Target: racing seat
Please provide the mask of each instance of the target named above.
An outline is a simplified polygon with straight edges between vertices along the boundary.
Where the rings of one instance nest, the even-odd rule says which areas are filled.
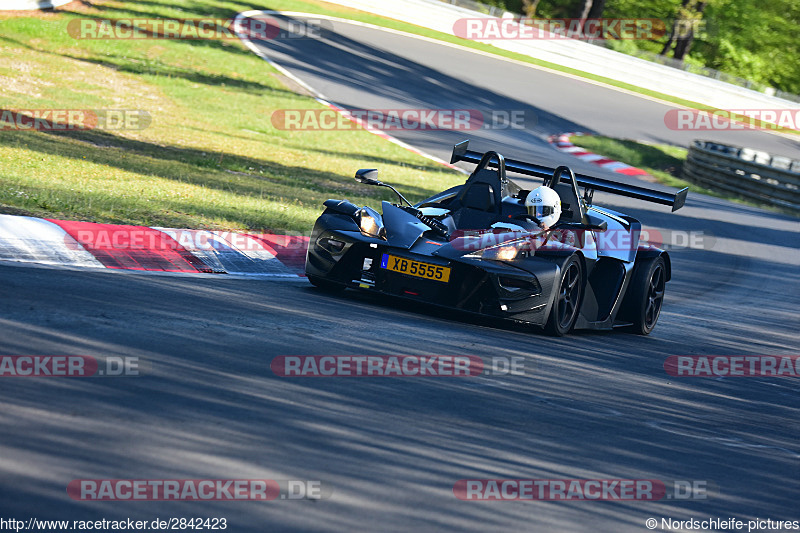
[[[484,229],[489,227],[500,218],[501,190],[501,184],[497,171],[482,169],[471,175],[459,195],[455,199],[451,208],[455,225],[459,229]]]
[[[577,184],[572,170],[565,166],[559,166],[554,172],[552,176],[544,180],[544,185],[553,189],[558,195],[562,204],[562,212],[558,222],[588,224],[588,220],[586,217],[586,207],[579,195]],[[568,175],[565,180],[563,175],[566,171]]]
[[[495,204],[494,192],[490,183],[475,183],[464,192],[462,199],[463,207],[481,211],[489,212],[494,210]]]
[[[564,222],[585,223],[586,221],[582,220],[581,213],[582,210],[580,205],[581,199],[577,197],[571,184],[565,183],[559,183],[552,187],[559,196],[562,204],[562,213],[559,221]]]

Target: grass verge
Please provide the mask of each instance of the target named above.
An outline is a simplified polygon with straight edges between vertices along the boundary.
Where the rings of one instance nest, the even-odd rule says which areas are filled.
[[[357,203],[375,206],[393,195],[387,190],[360,185],[351,180],[355,168],[380,167],[384,178],[399,186],[410,198],[419,199],[461,181],[461,176],[366,132],[281,131],[271,126],[270,115],[278,109],[320,108],[315,100],[288,90],[281,75],[235,40],[75,40],[66,31],[70,21],[79,18],[226,18],[253,8],[306,12],[340,16],[426,36],[599,81],[687,105],[683,101],[547,63],[441,33],[312,0],[285,0],[255,4],[232,0],[176,0],[170,4],[148,0],[74,2],[55,12],[0,14],[0,109],[144,109],[153,117],[149,127],[139,130],[44,132],[0,130],[0,212],[103,222],[235,230],[243,229],[307,231],[327,197],[347,197]]]
[[[254,6],[234,1],[176,0],[171,5],[141,0],[92,5],[68,4],[69,10],[46,13],[0,15],[0,110],[73,109],[128,109],[148,111],[153,121],[145,129],[93,130],[53,132],[0,129],[0,212],[114,223],[239,230],[308,231],[326,198],[347,197],[357,203],[375,206],[393,195],[389,190],[357,184],[352,177],[356,168],[379,167],[386,180],[398,185],[409,198],[420,199],[462,181],[461,175],[364,131],[287,131],[274,128],[269,118],[275,110],[323,107],[313,99],[288,90],[277,72],[235,40],[75,40],[67,33],[67,24],[75,18],[175,17],[184,18],[215,17],[224,19]],[[263,8],[286,8],[282,5],[267,5]]]

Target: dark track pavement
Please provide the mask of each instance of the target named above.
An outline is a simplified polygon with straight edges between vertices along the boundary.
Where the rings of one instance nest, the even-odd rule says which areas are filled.
[[[672,251],[673,272],[660,322],[649,338],[620,333],[577,333],[559,340],[499,324],[393,303],[385,304],[358,292],[324,295],[305,283],[0,266],[0,355],[44,354],[141,357],[150,363],[150,373],[140,378],[0,378],[0,517],[57,519],[227,517],[230,531],[376,530],[575,531],[643,531],[647,517],[800,519],[796,504],[800,489],[800,382],[794,379],[692,379],[668,377],[662,366],[668,355],[798,355],[800,234],[797,220],[695,194],[682,211],[598,194],[595,201],[627,212],[662,232],[705,231],[700,248]],[[625,125],[602,114],[660,113],[656,104],[550,74],[476,56],[470,65],[454,50],[421,41],[403,41],[360,28],[336,26],[347,35],[330,44],[299,40],[271,43],[269,53],[333,100],[359,107],[475,107],[477,97],[486,106],[507,109],[524,102],[541,104],[539,129],[519,138],[488,131],[474,143],[479,150],[499,146],[513,156],[546,157],[554,164],[575,162],[542,143],[540,135],[578,128],[619,135]],[[66,496],[67,483],[80,478],[154,479],[253,478],[322,480],[334,488],[332,499],[315,502],[76,502]],[[719,486],[720,495],[707,501],[621,502],[461,502],[453,496],[453,483],[463,478],[612,479],[709,480]],[[525,358],[526,375],[469,378],[293,379],[275,377],[268,366],[277,355],[371,355],[375,354],[443,354]],[[459,134],[425,134],[404,139],[442,156]],[[641,120],[640,131],[665,139],[671,134]],[[367,65],[361,78],[348,71],[356,55]],[[784,140],[763,136],[765,144]],[[597,167],[574,165],[584,172]]]

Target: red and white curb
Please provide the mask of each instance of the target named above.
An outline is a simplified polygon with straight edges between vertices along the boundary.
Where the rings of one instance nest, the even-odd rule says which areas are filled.
[[[228,274],[292,278],[303,277],[308,237],[300,235],[258,234],[106,224],[46,219],[0,214],[0,261],[33,263],[62,266],[187,273]]]
[[[576,136],[589,135],[581,132],[572,132],[553,135],[548,138],[548,142],[560,151],[570,154],[584,161],[590,162],[603,168],[622,174],[631,176],[648,174],[643,170],[626,164],[591,152],[581,147],[574,145],[569,138]]]

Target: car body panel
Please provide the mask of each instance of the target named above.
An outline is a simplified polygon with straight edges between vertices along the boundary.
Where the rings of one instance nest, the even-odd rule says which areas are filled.
[[[487,151],[480,159],[478,167],[464,184],[448,189],[412,206],[382,202],[382,215],[368,208],[356,208],[347,201],[325,201],[326,208],[315,224],[308,248],[306,272],[310,279],[417,301],[463,311],[508,319],[538,326],[545,326],[558,291],[563,267],[575,255],[579,256],[585,273],[583,298],[574,328],[607,329],[627,323],[619,318],[619,313],[638,258],[662,255],[670,262],[665,251],[639,243],[641,224],[633,218],[605,208],[592,206],[576,196],[578,179],[573,175],[571,189],[565,187],[561,175],[557,178],[560,195],[568,200],[573,210],[568,221],[557,224],[552,230],[543,231],[525,219],[524,190],[505,176],[502,155]],[[381,217],[383,228],[379,236],[361,229],[360,216]],[[519,246],[518,254],[509,260],[489,259],[486,252]],[[644,196],[647,190],[634,188],[624,193]],[[400,273],[389,268],[388,256],[394,256],[392,267],[407,269]],[[449,278],[446,282],[431,276],[446,277],[444,269],[449,269]],[[685,190],[681,198],[675,197],[675,202],[685,202]],[[659,193],[658,203],[664,203],[665,194]],[[462,152],[473,158],[478,156],[468,151]]]

